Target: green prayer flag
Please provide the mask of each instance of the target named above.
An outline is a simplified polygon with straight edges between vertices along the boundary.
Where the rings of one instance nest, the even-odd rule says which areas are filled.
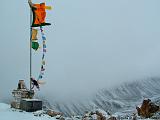
[[[39,46],[39,43],[37,42],[32,42],[32,47],[34,50],[38,50]]]

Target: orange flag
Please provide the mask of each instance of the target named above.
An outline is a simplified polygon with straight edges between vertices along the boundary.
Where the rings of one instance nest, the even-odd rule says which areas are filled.
[[[46,9],[45,3],[41,3],[39,4],[33,4],[34,7],[32,8],[33,14],[33,20],[32,27],[36,27],[48,25],[52,25],[49,23],[47,23],[45,22],[46,14],[45,8]]]

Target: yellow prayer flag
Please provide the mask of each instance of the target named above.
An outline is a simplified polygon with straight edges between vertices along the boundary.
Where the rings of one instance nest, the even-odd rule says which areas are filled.
[[[32,29],[32,39],[33,41],[37,40],[37,36],[38,30],[36,29]]]
[[[45,6],[46,11],[47,10],[51,10],[53,8],[50,6]]]

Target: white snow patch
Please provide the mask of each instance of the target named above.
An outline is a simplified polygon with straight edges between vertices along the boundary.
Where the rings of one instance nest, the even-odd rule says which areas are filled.
[[[56,118],[48,116],[49,115],[42,114],[41,116],[37,116],[37,114],[35,117],[35,113],[40,113],[43,111],[32,112],[34,113],[25,112],[23,111],[10,108],[10,105],[2,103],[0,103],[0,120],[56,120]]]

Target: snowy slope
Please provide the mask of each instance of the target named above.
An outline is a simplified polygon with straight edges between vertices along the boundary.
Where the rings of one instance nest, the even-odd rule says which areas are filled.
[[[42,111],[38,111],[34,113],[28,113],[26,112],[13,109],[10,108],[10,105],[2,103],[0,103],[0,120],[57,120],[54,118],[50,117],[47,115],[35,116],[38,115],[39,115],[40,112],[42,112]]]
[[[56,120],[56,118],[50,117],[48,115],[42,114],[40,114],[44,111],[39,111],[31,113],[26,112],[10,108],[10,105],[4,103],[0,103],[0,120]],[[64,118],[67,120],[81,120],[82,118],[83,117],[79,117],[79,119],[75,116],[74,118],[73,116],[70,118]],[[100,111],[104,116],[105,114],[106,118],[110,118],[109,117],[106,112],[100,109],[97,111]],[[113,116],[121,116],[125,117],[125,114],[123,113],[117,113]],[[142,119],[138,118],[137,120],[155,120],[153,119]],[[129,120],[130,119],[129,117],[127,118],[127,117],[120,120]],[[94,120],[97,118],[95,116],[95,119]],[[117,119],[119,120],[121,119]]]
[[[63,103],[56,102],[50,103],[53,105],[54,109],[56,109],[61,112],[63,112],[66,116],[75,115],[80,115],[84,114],[85,111],[89,111],[95,109],[95,108],[99,108],[109,112],[113,113],[121,111],[130,110],[133,112],[135,111],[135,107],[139,104],[141,103],[144,98],[149,98],[153,101],[160,105],[160,86],[160,78],[153,78],[142,81],[135,81],[131,83],[126,83],[122,85],[115,88],[109,90],[105,89],[99,91],[94,97],[87,101],[78,101]]]

